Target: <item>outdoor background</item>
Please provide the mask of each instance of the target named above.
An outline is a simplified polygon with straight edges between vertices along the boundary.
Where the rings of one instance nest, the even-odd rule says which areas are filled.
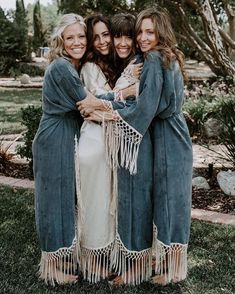
[[[0,293],[151,293],[230,294],[235,293],[235,246],[235,128],[235,0],[166,0],[162,1],[88,0],[0,0],[0,179],[7,179],[6,185],[0,183]],[[186,61],[185,67],[189,78],[185,85],[185,101],[183,109],[193,143],[194,153],[193,200],[192,208],[205,211],[205,215],[218,212],[217,218],[211,219],[214,224],[199,220],[193,220],[189,250],[189,273],[186,281],[162,287],[146,283],[136,287],[127,287],[113,288],[106,281],[93,285],[83,282],[70,286],[51,287],[38,280],[37,274],[40,252],[34,223],[34,199],[33,190],[17,188],[9,183],[22,182],[33,184],[31,145],[39,123],[42,112],[41,108],[43,75],[48,64],[47,57],[50,36],[61,14],[73,12],[85,16],[95,13],[102,13],[111,17],[116,13],[127,12],[137,15],[139,11],[156,3],[168,11],[176,34],[178,47],[184,52]],[[221,171],[226,174],[226,182],[225,189],[218,180],[218,175]],[[231,220],[231,225],[225,224],[225,218]]]

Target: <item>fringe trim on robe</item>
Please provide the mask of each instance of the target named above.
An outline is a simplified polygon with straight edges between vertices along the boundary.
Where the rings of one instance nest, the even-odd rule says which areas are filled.
[[[111,255],[111,267],[117,274],[121,276],[125,284],[137,285],[144,281],[148,281],[150,279],[152,272],[152,247],[141,251],[132,251],[127,249],[122,242],[119,235],[117,234],[115,242],[114,248]]]
[[[55,281],[59,284],[63,284],[68,282],[68,275],[77,275],[78,258],[77,253],[77,243],[75,238],[72,245],[68,247],[61,248],[54,252],[48,252],[42,251],[41,259],[39,267],[39,277],[44,280],[46,284],[50,284],[55,287]]]
[[[167,283],[173,282],[175,283],[181,281],[185,279],[187,275],[187,252],[188,244],[173,243],[169,246],[164,244],[159,240],[157,238],[157,228],[154,224],[154,231],[153,238],[154,236],[153,249],[153,257],[155,257],[155,275],[160,276],[164,276],[164,281]]]
[[[109,243],[106,247],[91,249],[83,247],[81,247],[81,267],[84,279],[92,283],[96,283],[103,279],[107,278],[110,272],[110,258],[112,250],[113,250],[114,242]]]
[[[104,130],[107,159],[112,169],[118,167],[119,165],[129,170],[131,174],[136,174],[137,170],[137,163],[139,147],[141,141],[143,136],[136,130],[121,118],[117,111],[116,113],[118,119],[117,121],[109,122],[104,122],[103,124]]]

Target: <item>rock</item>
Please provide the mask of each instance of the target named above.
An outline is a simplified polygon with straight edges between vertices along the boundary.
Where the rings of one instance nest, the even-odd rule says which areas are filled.
[[[197,188],[198,189],[204,189],[209,190],[210,188],[210,187],[207,181],[204,177],[200,176],[193,178],[192,181],[192,186]]]
[[[220,123],[217,119],[213,118],[209,118],[204,124],[205,133],[208,138],[217,137],[218,137],[222,130],[221,124]]]
[[[229,170],[230,171],[220,171],[217,175],[217,180],[220,187],[223,192],[227,195],[235,196],[235,172],[233,172]]]
[[[25,74],[23,74],[20,78],[20,83],[23,84],[27,84],[31,83],[31,81],[29,75]]]

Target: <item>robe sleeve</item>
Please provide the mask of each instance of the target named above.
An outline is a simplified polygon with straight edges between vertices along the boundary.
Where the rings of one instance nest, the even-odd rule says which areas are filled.
[[[163,86],[163,70],[161,57],[159,53],[155,52],[154,53],[150,53],[144,63],[144,67],[140,79],[140,93],[138,97],[137,102],[132,104],[128,107],[118,110],[117,112],[120,118],[117,122],[105,122],[106,147],[110,163],[113,167],[121,165],[130,171],[131,175],[137,173],[137,161],[139,146],[143,136],[145,134],[157,112],[161,97]]]
[[[60,62],[58,65],[58,70],[61,74],[61,78],[60,83],[61,87],[64,87],[70,98],[74,100],[76,102],[84,99],[87,95],[83,84],[80,78],[78,73],[74,67],[68,63],[66,62]]]

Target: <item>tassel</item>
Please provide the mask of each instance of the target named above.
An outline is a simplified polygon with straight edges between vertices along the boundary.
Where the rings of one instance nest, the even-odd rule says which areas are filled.
[[[103,124],[105,140],[106,140],[106,151],[107,159],[112,169],[120,166],[124,167],[130,171],[130,174],[137,174],[137,162],[140,142],[141,142],[143,136],[136,130],[128,124],[119,116],[119,120],[112,122],[104,122]],[[120,159],[118,158],[120,154]]]

